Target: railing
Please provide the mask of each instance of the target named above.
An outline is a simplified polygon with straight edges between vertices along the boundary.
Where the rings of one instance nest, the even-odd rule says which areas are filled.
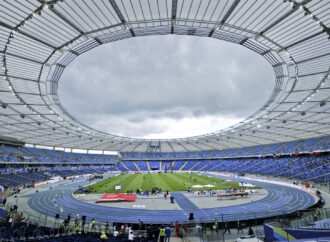
[[[223,241],[234,240],[241,236],[254,236],[256,238],[264,238],[263,222],[277,228],[292,229],[304,228],[313,229],[330,229],[330,224],[326,221],[330,216],[330,209],[317,209],[315,210],[302,210],[289,214],[285,214],[275,217],[269,220],[258,219],[256,214],[255,219],[249,220],[227,222],[224,218],[229,215],[225,214],[220,216],[211,216],[207,219],[199,220],[191,220],[181,225],[178,234],[175,228],[174,223],[170,225],[172,232],[171,236],[179,236],[185,241],[195,241],[201,239],[205,241]],[[32,224],[43,227],[48,227],[47,235],[49,236],[77,234],[82,232],[96,234],[105,232],[109,235],[117,231],[121,234],[121,228],[122,224],[112,224],[108,227],[103,223],[96,222],[94,226],[90,222],[82,223],[81,219],[79,220],[80,230],[76,232],[75,217],[71,218],[69,223],[64,224],[62,220],[48,217],[47,214],[43,215],[25,211],[22,211],[18,208],[13,214],[13,226],[16,221],[16,216],[22,212],[24,216],[24,221],[28,224]],[[147,237],[147,230],[148,225],[143,225],[143,228],[135,229],[139,226],[136,224],[128,224],[128,227],[134,228],[134,234],[140,237]],[[41,229],[35,229],[34,234],[35,237],[42,237],[42,233],[46,233]],[[25,233],[22,228],[14,232],[15,237]],[[254,235],[249,235],[250,227]],[[9,204],[8,209],[13,205]],[[218,227],[215,226],[217,220]]]
[[[330,209],[328,208],[322,208],[324,209],[317,208],[319,209],[309,210],[300,210],[296,212],[290,216],[281,218],[276,220],[272,219],[273,220],[266,220],[265,222],[270,225],[274,227],[280,228],[297,229],[303,228],[314,229],[324,229],[329,230],[330,228],[330,220],[328,220],[330,217]]]

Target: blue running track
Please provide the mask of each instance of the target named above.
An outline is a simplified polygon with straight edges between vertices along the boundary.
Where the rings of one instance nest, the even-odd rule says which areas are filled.
[[[186,210],[194,210],[199,208],[187,198],[183,193],[179,192],[172,192],[171,194],[175,199],[176,203],[180,206],[181,209]]]
[[[82,181],[71,184],[71,183],[55,187],[53,189],[33,194],[29,196],[28,203],[31,209],[43,214],[47,213],[49,217],[55,217],[61,207],[63,211],[59,217],[63,219],[69,214],[74,216],[77,214],[81,215],[86,215],[89,222],[93,217],[99,222],[120,222],[137,223],[140,218],[145,223],[169,223],[175,221],[183,222],[188,220],[189,213],[193,212],[196,221],[217,219],[219,222],[222,219],[230,221],[269,217],[275,216],[307,208],[315,204],[315,200],[312,195],[304,191],[295,188],[273,184],[260,182],[254,182],[254,184],[262,187],[268,190],[268,194],[265,198],[247,204],[223,207],[204,209],[199,209],[180,193],[174,193],[175,198],[182,210],[157,210],[135,209],[126,209],[86,203],[75,199],[72,194],[78,187],[88,185],[88,181]],[[238,179],[230,178],[231,179],[245,181],[242,178]],[[220,178],[228,179],[224,177],[218,176]]]

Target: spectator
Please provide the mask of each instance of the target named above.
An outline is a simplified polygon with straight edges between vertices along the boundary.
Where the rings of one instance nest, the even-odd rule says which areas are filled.
[[[178,222],[179,221],[176,221],[175,226],[176,236],[179,237],[179,233],[180,225]]]
[[[230,229],[228,225],[227,220],[226,221],[224,225],[224,233],[223,231],[224,234],[228,231],[229,234],[231,234]]]
[[[152,242],[154,237],[154,229],[152,224],[150,224],[147,228],[147,238],[148,242]]]
[[[131,241],[135,240],[134,239],[134,236],[133,231],[131,231],[128,236],[128,240]]]
[[[124,237],[127,233],[127,225],[125,224],[122,229],[121,233],[121,237]]]
[[[96,227],[95,223],[96,223],[95,219],[93,217],[92,221],[91,225],[92,223],[91,228],[91,230],[95,232],[96,231]]]
[[[184,221],[183,226],[183,228],[186,234],[188,233],[188,226],[186,222],[187,221]]]
[[[168,226],[166,226],[165,231],[165,242],[170,242],[171,232],[171,228]]]
[[[165,236],[165,230],[162,224],[159,232],[159,240],[160,242],[164,242]]]
[[[139,218],[139,230],[142,230],[143,228],[143,223]]]
[[[110,233],[110,225],[108,221],[107,221],[105,225],[105,233]]]
[[[250,235],[254,235],[254,232],[252,228],[251,227],[250,225],[248,233]]]
[[[240,230],[243,234],[244,233],[242,229],[242,227],[239,220],[237,222],[237,234],[239,234]]]
[[[218,235],[218,229],[219,229],[217,220],[215,220],[213,227],[213,228],[216,232]]]
[[[154,238],[158,239],[160,232],[160,228],[158,226],[154,226],[156,227],[153,227],[154,233]]]
[[[76,234],[79,234],[80,232],[80,223],[79,222],[75,224],[75,228]]]
[[[202,224],[200,224],[196,226],[198,234],[200,241],[200,242],[204,242],[203,231],[203,229]]]

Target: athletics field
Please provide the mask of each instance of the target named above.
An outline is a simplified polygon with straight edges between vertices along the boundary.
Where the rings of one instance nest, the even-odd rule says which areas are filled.
[[[145,174],[131,174],[119,175],[112,177],[106,179],[98,182],[90,186],[85,187],[85,189],[91,190],[91,193],[96,193],[100,194],[105,193],[117,193],[129,191],[131,190],[135,193],[137,189],[142,189],[142,191],[150,190],[154,187],[162,188],[162,191],[187,191],[189,187],[193,190],[209,190],[207,187],[194,189],[192,186],[195,185],[212,185],[216,186],[210,189],[215,190],[227,190],[230,185],[232,189],[233,188],[240,189],[238,182],[230,181],[224,181],[221,179],[198,174],[178,173],[150,173]],[[121,190],[115,190],[115,185],[121,185]]]

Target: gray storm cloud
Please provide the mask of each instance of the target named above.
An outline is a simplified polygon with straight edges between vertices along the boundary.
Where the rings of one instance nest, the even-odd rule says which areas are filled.
[[[213,39],[187,36],[154,36],[128,39],[98,47],[79,57],[67,67],[60,81],[59,95],[65,108],[75,117],[84,123],[94,128],[111,133],[127,136],[140,137],[164,138],[190,136],[218,130],[241,120],[254,112],[266,102],[273,88],[274,82],[274,74],[270,65],[260,56],[241,46]]]

